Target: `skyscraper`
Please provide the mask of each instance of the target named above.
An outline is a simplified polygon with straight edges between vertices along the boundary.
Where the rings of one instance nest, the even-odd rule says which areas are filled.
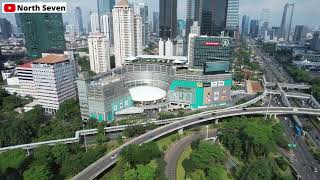
[[[284,38],[285,41],[289,41],[290,34],[291,30],[292,21],[294,8],[294,4],[291,4],[287,3],[284,8],[284,10],[281,23],[280,30],[280,38]]]
[[[156,33],[154,34],[159,35],[159,12],[153,12],[153,33]]]
[[[125,58],[134,56],[142,54],[142,18],[134,15],[134,10],[129,5],[128,0],[118,0],[117,3],[112,11],[113,16],[114,42],[115,55],[116,67],[121,67],[124,62]]]
[[[113,20],[112,15],[111,13],[107,13],[107,14],[101,16],[100,18],[100,22],[101,28],[100,26],[101,33],[103,33],[106,37],[107,38],[109,43],[111,44],[109,45],[113,45],[114,44],[113,33]]]
[[[233,32],[237,31],[238,30],[239,22],[239,0],[228,0],[227,5],[227,10],[226,25],[226,29],[229,33],[230,36],[233,36]]]
[[[302,25],[296,25],[293,38],[293,42],[297,44],[301,42],[303,40],[303,36],[304,26]]]
[[[139,3],[134,5],[134,13],[142,18],[142,44],[143,46],[147,46],[149,42],[149,31],[148,14],[148,6],[144,3]]]
[[[46,52],[63,52],[65,49],[65,42],[63,24],[62,18],[62,14],[56,13],[26,13],[21,15],[22,31],[24,34],[27,49],[27,53],[30,57],[35,58],[41,57],[41,53]]]
[[[91,32],[94,33],[100,32],[100,21],[98,13],[91,13],[90,18],[91,28]]]
[[[250,23],[250,37],[255,38],[258,36],[259,28],[259,20],[251,20]]]
[[[78,36],[82,35],[84,31],[83,28],[82,12],[80,8],[81,7],[76,7],[75,10],[76,28],[77,36]]]
[[[164,39],[169,39],[167,38],[173,39],[176,37],[177,21],[177,0],[159,0],[160,2],[160,37]]]
[[[101,16],[104,15],[108,13],[112,12],[112,10],[115,4],[115,0],[97,0],[98,13],[100,17]]]
[[[18,34],[16,35],[20,36],[21,32],[21,22],[20,13],[15,13],[15,19],[17,28],[17,32]]]
[[[241,36],[243,37],[248,35],[249,29],[249,25],[250,17],[247,15],[243,15],[242,20],[242,31]]]
[[[188,36],[190,32],[191,27],[195,21],[199,24],[196,24],[200,26],[201,21],[202,9],[202,1],[204,0],[188,0],[187,3],[187,9],[186,26],[186,37],[188,40]]]
[[[96,34],[91,34],[88,39],[89,54],[90,62],[90,68],[92,72],[99,73],[105,72],[109,70],[110,70],[110,62],[109,43],[107,38],[104,34],[100,33],[94,33]]]
[[[4,18],[0,18],[0,39],[3,38],[3,39],[7,39],[11,37],[12,31],[12,26],[10,22],[6,19]]]
[[[223,30],[224,32],[226,25],[228,2],[227,0],[226,0],[203,0],[202,5],[202,13],[201,17],[202,19],[200,24],[201,30],[201,34],[204,35],[211,35],[209,36],[216,35],[220,35]]]

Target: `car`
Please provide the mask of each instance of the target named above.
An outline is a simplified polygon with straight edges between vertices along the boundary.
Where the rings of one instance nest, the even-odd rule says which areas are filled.
[[[311,170],[315,173],[318,173],[318,169],[315,167],[311,166]]]
[[[213,116],[214,116],[217,114],[215,113],[210,114]]]
[[[243,107],[242,109],[243,111],[247,111],[247,108]]]
[[[114,159],[119,155],[115,154],[111,156],[111,159]]]
[[[199,120],[203,120],[205,118],[201,117],[200,116]]]

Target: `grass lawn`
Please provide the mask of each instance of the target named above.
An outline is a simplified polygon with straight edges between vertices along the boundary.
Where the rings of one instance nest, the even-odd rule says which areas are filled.
[[[191,146],[188,146],[186,150],[185,148],[185,150],[180,157],[177,164],[177,173],[176,171],[177,180],[183,180],[185,179],[185,175],[186,173],[182,165],[182,163],[185,159],[189,158],[192,152]]]

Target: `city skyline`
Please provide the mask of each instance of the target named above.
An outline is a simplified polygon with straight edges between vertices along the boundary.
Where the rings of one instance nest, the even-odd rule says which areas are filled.
[[[320,16],[320,11],[311,11],[309,10],[320,6],[320,1],[316,0],[307,0],[303,1],[295,0],[260,0],[256,1],[252,0],[241,0],[240,3],[240,11],[239,9],[240,17],[239,22],[241,22],[241,16],[247,14],[253,19],[260,19],[261,15],[262,9],[270,9],[270,26],[280,26],[283,8],[286,3],[295,3],[295,9],[293,17],[293,26],[301,24],[306,25],[312,28],[320,25],[316,18],[309,18],[312,17]],[[64,14],[64,22],[68,22],[75,25],[75,21],[73,17],[68,15],[75,13],[74,12],[77,5],[82,9],[83,13],[83,21],[86,22],[90,19],[89,15],[90,11],[97,12],[97,3],[92,3],[92,1],[76,0],[69,0],[68,3],[68,13]],[[130,3],[137,2],[145,2],[149,7],[149,21],[152,21],[152,16],[153,12],[159,12],[159,3],[151,3],[156,0],[129,0]],[[178,19],[186,19],[187,0],[178,0],[178,6],[184,8],[178,8],[177,13]],[[7,18],[15,25],[14,15],[10,14],[0,14],[0,18]],[[59,2],[64,0],[42,0],[45,1],[54,1]],[[4,2],[10,2],[10,0],[4,0]],[[16,0],[22,2],[27,0]]]

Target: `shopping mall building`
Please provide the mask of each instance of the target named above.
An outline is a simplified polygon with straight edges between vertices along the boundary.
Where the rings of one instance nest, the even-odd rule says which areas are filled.
[[[88,79],[78,78],[77,83],[82,119],[96,118],[100,121],[111,121],[121,116],[137,114],[150,113],[179,109],[194,109],[225,106],[229,104],[231,97],[232,75],[227,73],[212,75],[205,75],[200,71],[178,70],[173,66],[161,64],[129,64],[119,68],[113,69],[109,72],[103,73]]]

